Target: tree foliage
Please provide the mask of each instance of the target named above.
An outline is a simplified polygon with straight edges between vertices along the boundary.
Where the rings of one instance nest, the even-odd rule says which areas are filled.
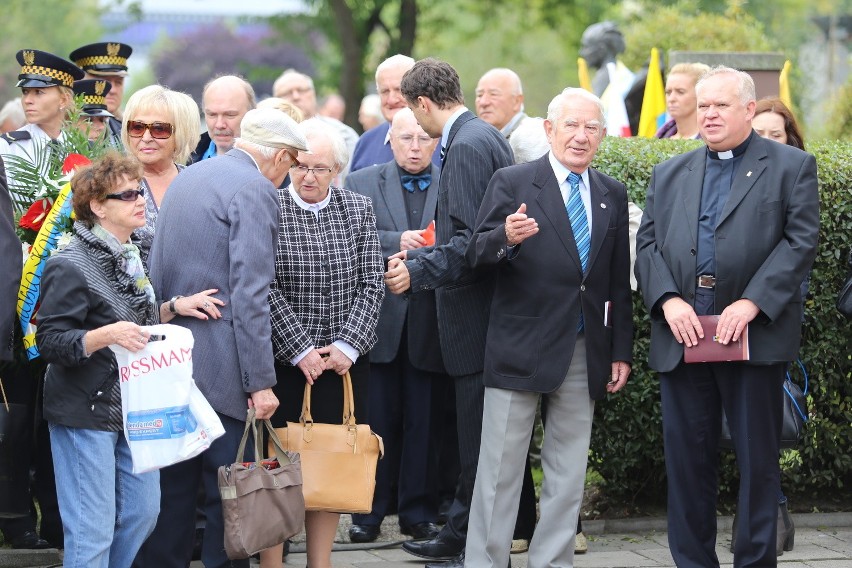
[[[15,87],[20,68],[14,56],[19,49],[39,49],[67,59],[69,53],[78,47],[98,40],[102,31],[98,18],[92,16],[99,13],[98,0],[78,0],[71,2],[64,0],[5,0],[2,5],[3,32],[0,36],[0,51],[3,55],[0,65],[0,91],[6,99],[21,95]]]
[[[203,86],[211,79],[221,74],[235,74],[243,76],[252,84],[258,95],[271,94],[272,84],[284,69],[292,67],[311,74],[313,67],[310,60],[302,49],[275,37],[261,34],[239,34],[222,23],[200,28],[164,44],[152,55],[151,62],[156,80],[170,88],[190,94],[200,105]]]
[[[638,69],[647,64],[651,48],[656,47],[665,55],[671,50],[694,51],[758,52],[769,51],[774,47],[764,33],[762,24],[750,15],[740,10],[725,14],[703,12],[693,6],[680,4],[643,10],[622,26],[627,46],[621,60],[631,69]]]

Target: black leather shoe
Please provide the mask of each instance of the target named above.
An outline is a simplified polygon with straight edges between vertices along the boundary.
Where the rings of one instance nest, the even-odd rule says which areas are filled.
[[[14,549],[46,549],[51,548],[50,543],[40,537],[35,530],[29,530],[10,540],[11,544]]]
[[[407,541],[402,543],[402,548],[407,552],[415,556],[431,560],[438,560],[442,561],[455,559],[464,549],[464,543],[451,542],[443,539],[441,533],[430,540],[424,541]]]
[[[421,522],[409,525],[400,523],[400,532],[405,535],[411,536],[415,540],[430,540],[437,536],[441,529],[434,523],[430,522]]]
[[[357,525],[353,524],[349,529],[348,533],[351,543],[365,543],[374,542],[378,537],[380,530],[380,525]]]
[[[463,549],[461,553],[456,556],[445,562],[433,563],[427,563],[425,568],[464,568],[465,560],[465,553]]]

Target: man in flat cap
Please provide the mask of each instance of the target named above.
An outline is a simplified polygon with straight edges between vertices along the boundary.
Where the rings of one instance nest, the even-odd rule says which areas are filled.
[[[106,97],[107,110],[113,115],[108,121],[108,135],[112,144],[117,148],[123,148],[120,137],[121,129],[121,114],[120,107],[123,96],[125,78],[128,74],[127,61],[132,52],[131,46],[118,42],[102,42],[85,45],[75,50],[68,57],[84,71],[86,79],[102,79],[107,81],[111,87]]]
[[[270,285],[275,277],[275,259],[279,222],[279,206],[276,188],[281,184],[299,152],[309,149],[299,125],[283,112],[271,109],[257,109],[247,112],[240,125],[241,136],[235,141],[235,147],[219,159],[205,160],[188,168],[172,183],[160,207],[156,234],[149,257],[151,281],[158,297],[171,298],[171,303],[200,285],[218,289],[217,297],[224,301],[221,319],[204,321],[176,316],[172,323],[190,328],[196,340],[193,356],[195,381],[222,421],[226,433],[199,456],[161,470],[161,512],[155,530],[138,554],[135,565],[153,568],[186,567],[190,563],[195,530],[196,497],[200,486],[204,484],[206,523],[201,558],[206,567],[234,566],[249,567],[249,560],[229,562],[224,552],[222,511],[217,482],[217,467],[233,462],[242,435],[248,408],[255,407],[259,420],[271,417],[279,403],[271,388],[276,382],[273,358],[268,297]]]
[[[83,101],[77,126],[82,132],[86,133],[89,140],[98,140],[107,128],[109,118],[114,118],[113,114],[107,110],[106,99],[111,90],[111,84],[104,79],[84,79],[74,82],[73,88],[75,96],[83,96]]]

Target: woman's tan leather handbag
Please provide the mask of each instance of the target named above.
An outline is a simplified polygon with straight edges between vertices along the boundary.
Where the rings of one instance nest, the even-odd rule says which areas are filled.
[[[342,424],[314,423],[311,414],[311,384],[306,384],[304,393],[302,414],[298,423],[288,422],[286,428],[275,429],[285,450],[300,453],[303,479],[303,488],[306,510],[348,513],[369,513],[372,508],[377,462],[384,452],[382,439],[366,425],[356,425],[351,377],[348,372],[342,377],[344,393]],[[274,447],[269,445],[271,455]]]

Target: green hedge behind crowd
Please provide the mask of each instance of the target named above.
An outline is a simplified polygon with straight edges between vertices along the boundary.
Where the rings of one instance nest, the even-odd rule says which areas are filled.
[[[800,354],[810,374],[809,408],[811,420],[806,424],[805,437],[798,450],[786,451],[782,459],[782,488],[787,493],[828,494],[849,491],[852,485],[852,326],[835,309],[837,293],[846,273],[846,262],[852,243],[852,142],[814,141],[806,147],[817,159],[820,190],[821,214],[820,241],[805,309],[804,337]],[[597,404],[591,443],[590,466],[602,477],[602,491],[607,505],[628,513],[641,504],[665,502],[665,466],[663,453],[661,409],[658,378],[647,366],[650,329],[648,315],[639,294],[634,293],[634,364],[630,382],[625,390]],[[643,207],[653,166],[668,158],[699,146],[701,142],[640,139],[624,139],[609,137],[600,147],[593,166],[626,184],[631,200]],[[738,483],[733,452],[721,450],[720,482],[723,495],[735,495]]]

